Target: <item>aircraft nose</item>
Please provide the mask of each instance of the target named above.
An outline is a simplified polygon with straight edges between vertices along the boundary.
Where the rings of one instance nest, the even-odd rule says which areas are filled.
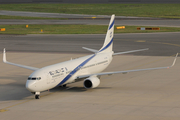
[[[36,86],[35,84],[37,82],[33,80],[27,80],[26,85],[26,87],[29,91],[33,92],[37,92],[34,90]]]

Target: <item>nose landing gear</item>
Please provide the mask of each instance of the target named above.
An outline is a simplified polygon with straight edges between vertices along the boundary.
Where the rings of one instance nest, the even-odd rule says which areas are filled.
[[[40,97],[40,95],[35,95],[35,99],[39,99]]]
[[[40,99],[40,92],[35,92],[35,99]]]

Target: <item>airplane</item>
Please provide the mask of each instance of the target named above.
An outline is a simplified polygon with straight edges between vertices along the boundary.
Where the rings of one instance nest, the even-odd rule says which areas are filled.
[[[123,54],[136,52],[141,51],[148,50],[148,48],[144,49],[134,50],[123,52],[113,53],[113,48],[114,28],[115,17],[114,13],[111,17],[107,31],[103,46],[98,50],[93,49],[85,47],[82,48],[92,52],[93,52],[93,54],[63,62],[41,68],[32,67],[9,62],[6,59],[6,51],[4,47],[3,56],[3,62],[12,65],[20,67],[34,71],[28,78],[26,84],[26,88],[33,94],[35,94],[35,99],[39,99],[40,97],[40,92],[44,91],[60,86],[65,86],[68,84],[84,80],[83,84],[86,89],[95,88],[99,86],[100,82],[100,76],[105,75],[109,75],[121,73],[126,73],[139,71],[163,69],[172,67],[175,64],[178,53],[177,54],[171,66],[142,69],[130,70],[123,71],[107,72],[101,72],[108,67],[112,60],[114,55],[119,55]]]

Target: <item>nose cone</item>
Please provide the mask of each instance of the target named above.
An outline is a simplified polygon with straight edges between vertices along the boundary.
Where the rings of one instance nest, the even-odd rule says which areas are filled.
[[[35,91],[36,85],[35,83],[37,82],[33,80],[27,80],[26,84],[26,88],[31,92],[37,92]]]

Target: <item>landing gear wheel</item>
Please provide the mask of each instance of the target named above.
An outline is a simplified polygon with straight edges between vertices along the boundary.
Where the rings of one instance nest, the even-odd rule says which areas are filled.
[[[62,86],[64,87],[68,86],[66,85],[66,84]]]
[[[40,97],[40,95],[35,95],[35,99],[39,99]]]

